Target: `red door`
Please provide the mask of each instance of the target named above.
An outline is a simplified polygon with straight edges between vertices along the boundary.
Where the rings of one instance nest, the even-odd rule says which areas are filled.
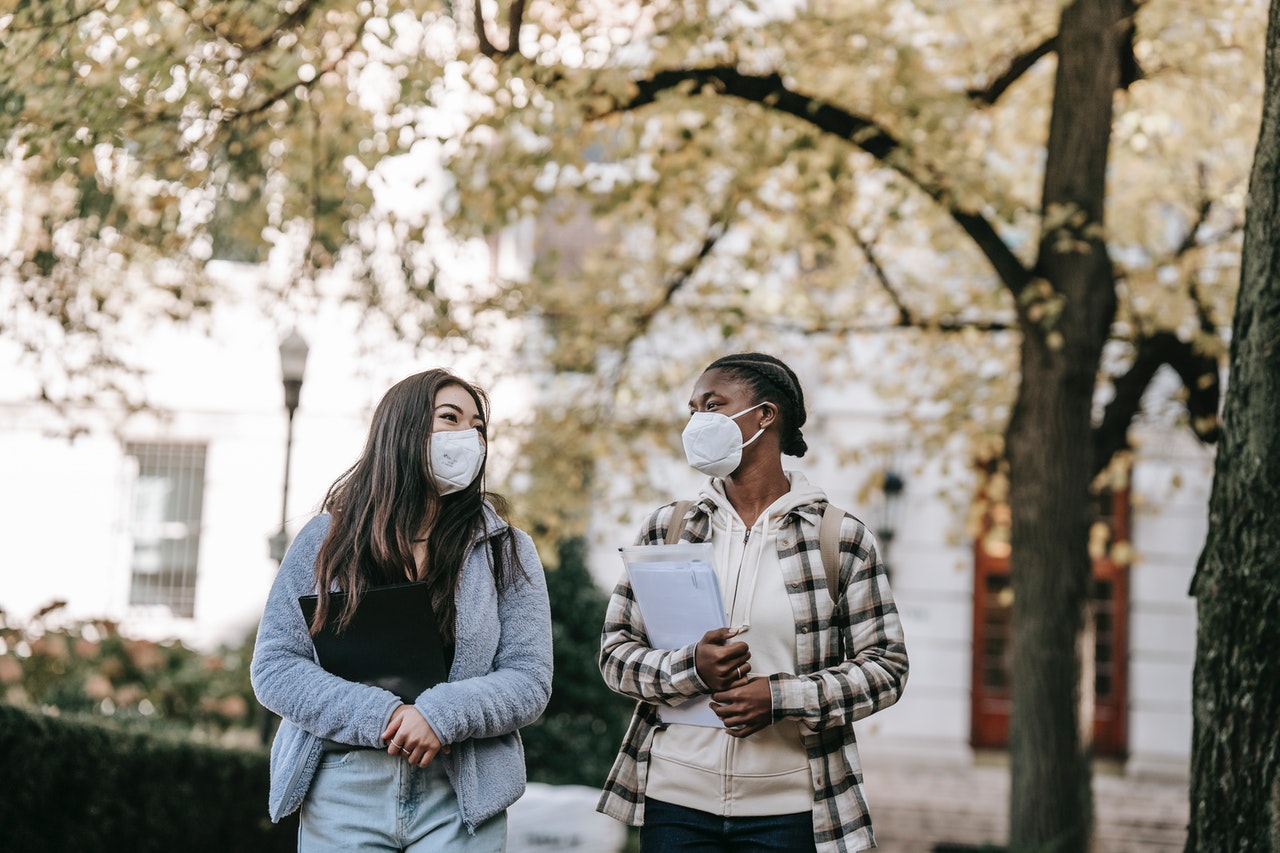
[[[1081,644],[1082,672],[1082,715],[1093,716],[1092,743],[1094,755],[1121,757],[1126,753],[1127,642],[1129,506],[1126,488],[1101,492],[1096,498],[1095,519],[1090,536],[1090,552],[1093,562],[1093,580]],[[1013,593],[1010,581],[1009,546],[1009,508],[1006,502],[992,501],[985,512],[975,544],[971,742],[975,748],[1007,748],[1013,674],[1011,616]]]

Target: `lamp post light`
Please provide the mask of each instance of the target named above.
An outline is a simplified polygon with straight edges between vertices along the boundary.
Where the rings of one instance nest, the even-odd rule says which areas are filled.
[[[279,348],[287,419],[287,432],[284,477],[280,526],[276,534],[269,539],[269,551],[271,559],[279,565],[284,558],[289,541],[287,530],[288,498],[290,478],[294,415],[299,403],[306,362],[309,350],[307,343],[295,329],[281,343]]]
[[[306,342],[295,329],[281,343],[279,348],[287,419],[287,432],[281,516],[279,530],[268,539],[270,558],[279,566],[285,555],[289,542],[287,529],[288,503],[292,448],[294,415],[299,404],[301,390],[309,348]],[[275,715],[259,704],[257,710],[257,721],[260,742],[264,747],[269,745],[276,720]]]
[[[878,541],[881,545],[881,559],[887,571],[891,573],[890,551],[896,536],[900,517],[902,498],[905,487],[905,481],[899,473],[891,468],[884,472],[881,490],[882,503],[878,527],[874,532]]]

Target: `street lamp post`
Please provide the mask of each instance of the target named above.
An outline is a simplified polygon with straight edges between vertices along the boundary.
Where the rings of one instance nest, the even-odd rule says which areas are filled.
[[[878,527],[874,532],[881,546],[881,559],[887,571],[891,573],[890,550],[896,536],[901,508],[901,500],[905,485],[904,478],[897,472],[891,468],[883,472],[881,510]]]
[[[281,343],[279,347],[287,417],[287,433],[281,516],[279,531],[269,539],[270,558],[279,565],[284,558],[289,541],[287,530],[288,502],[293,434],[294,415],[298,406],[309,348],[305,340],[294,329]]]
[[[278,566],[283,561],[289,542],[287,529],[289,485],[290,479],[294,416],[299,403],[306,362],[309,350],[306,342],[295,329],[281,343],[279,347],[287,422],[286,446],[280,529],[268,540],[270,557]],[[261,745],[268,746],[275,724],[275,715],[259,704],[257,721]]]

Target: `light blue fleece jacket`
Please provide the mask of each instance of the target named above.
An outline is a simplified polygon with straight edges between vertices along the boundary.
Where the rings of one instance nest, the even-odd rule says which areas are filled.
[[[413,702],[451,753],[439,755],[459,800],[461,815],[470,830],[508,807],[524,793],[526,778],[523,749],[517,730],[538,718],[549,701],[552,677],[552,652],[549,602],[543,569],[531,538],[505,523],[486,505],[486,535],[474,542],[465,559],[457,590],[456,648],[448,682],[428,689]],[[282,719],[271,749],[269,814],[274,823],[301,807],[319,763],[324,739],[357,746],[386,748],[380,738],[400,700],[387,690],[346,681],[325,671],[315,662],[314,649],[297,597],[315,593],[314,563],[330,523],[327,513],[313,518],[296,537],[280,567],[260,623],[251,668],[251,683],[260,702]],[[492,577],[490,543],[501,545],[500,534],[508,530],[525,574],[499,595]]]

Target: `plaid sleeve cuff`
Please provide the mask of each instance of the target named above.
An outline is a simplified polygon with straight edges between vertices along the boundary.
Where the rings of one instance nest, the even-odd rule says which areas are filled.
[[[673,651],[669,660],[672,687],[682,695],[691,696],[708,693],[711,689],[698,674],[696,668],[696,643]]]
[[[813,726],[818,723],[818,692],[816,686],[811,680],[788,673],[777,673],[769,676],[774,721],[785,718],[797,718]]]

